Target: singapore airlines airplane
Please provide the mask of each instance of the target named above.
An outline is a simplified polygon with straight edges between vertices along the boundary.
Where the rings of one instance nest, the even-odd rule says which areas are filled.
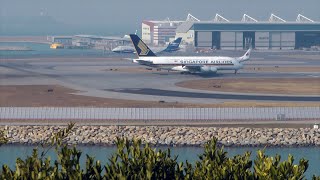
[[[232,57],[210,56],[203,57],[199,56],[198,57],[194,56],[186,56],[182,57],[176,56],[177,57],[169,56],[164,56],[160,57],[155,55],[149,48],[138,36],[134,34],[130,34],[130,37],[139,58],[137,59],[133,59],[133,62],[143,65],[156,68],[177,71],[183,72],[198,73],[215,73],[219,70],[234,70],[236,74],[238,70],[243,68],[243,62],[249,60],[251,51],[251,47],[242,57]]]
[[[166,48],[160,47],[162,48],[157,48],[157,50],[152,52],[156,53],[169,52],[174,52],[180,50],[179,46],[181,42],[182,38],[180,37],[176,39],[173,42],[169,43],[169,44]],[[111,50],[117,53],[133,53],[135,52],[135,48],[131,46],[119,46]],[[155,50],[154,47],[151,49]]]

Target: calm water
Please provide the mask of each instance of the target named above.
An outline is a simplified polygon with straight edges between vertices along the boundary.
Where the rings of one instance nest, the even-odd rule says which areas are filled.
[[[50,45],[48,44],[33,43],[27,42],[0,42],[0,46],[10,46],[27,47],[32,49],[32,51],[0,51],[0,58],[27,58],[48,57],[101,57],[128,57],[135,56],[132,54],[118,54],[111,51],[109,51],[103,52],[103,50],[91,49],[50,49]]]
[[[307,178],[309,178],[314,174],[320,175],[320,147],[302,147],[298,148],[266,148],[266,153],[269,155],[281,154],[282,160],[287,158],[288,155],[291,154],[295,157],[295,164],[298,164],[299,159],[302,158],[309,160],[309,167],[306,173]],[[31,155],[33,146],[16,145],[7,145],[0,147],[0,167],[4,164],[8,165],[12,168],[14,168],[16,158],[28,155]],[[95,158],[101,160],[102,164],[107,163],[108,159],[115,151],[115,147],[91,146],[79,146],[79,149],[83,152],[81,162],[84,166],[85,160],[85,153],[97,157]],[[200,147],[170,147],[171,151],[173,155],[178,155],[178,160],[183,161],[188,160],[189,162],[193,162],[198,159],[198,155],[202,153],[203,149]],[[238,154],[242,154],[247,151],[253,151],[251,156],[253,159],[256,155],[256,151],[261,148],[242,147],[232,148],[225,148],[229,156],[233,156]],[[48,155],[55,159],[54,151],[51,151]],[[157,147],[162,149],[166,149],[166,147]]]

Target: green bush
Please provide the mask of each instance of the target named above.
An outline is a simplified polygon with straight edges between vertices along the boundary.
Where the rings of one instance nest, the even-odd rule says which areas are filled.
[[[6,133],[4,131],[0,130],[0,146],[7,143],[8,142],[8,138],[6,137]]]
[[[73,128],[75,124],[70,124],[67,128],[55,134],[49,144],[44,144],[45,150],[39,154],[38,149],[34,149],[32,155],[23,160],[19,157],[16,161],[15,169],[10,169],[7,165],[3,165],[0,171],[0,179],[264,179],[293,179],[291,180],[305,179],[304,174],[308,167],[308,161],[304,159],[300,159],[299,164],[293,164],[294,158],[290,154],[287,160],[281,161],[279,154],[274,157],[265,155],[264,151],[258,151],[253,163],[250,159],[251,153],[247,152],[242,155],[238,155],[233,157],[228,157],[226,152],[223,147],[217,147],[217,139],[215,138],[205,144],[203,153],[199,156],[199,160],[192,164],[188,162],[177,162],[177,156],[172,157],[169,149],[163,151],[154,149],[147,144],[143,146],[140,140],[116,139],[117,150],[111,157],[106,165],[101,165],[100,161],[86,154],[86,163],[85,167],[81,167],[79,161],[82,154],[75,146],[71,147],[66,144],[66,138]],[[55,149],[58,158],[52,164],[50,158],[46,154],[51,148]],[[313,176],[313,179],[320,180],[320,177]]]

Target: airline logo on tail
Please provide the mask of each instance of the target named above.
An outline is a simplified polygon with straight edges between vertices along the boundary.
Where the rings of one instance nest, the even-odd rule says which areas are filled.
[[[150,51],[146,45],[140,40],[139,41],[137,46],[140,48],[141,52],[140,51],[139,55],[143,55],[141,56],[146,55],[150,52],[148,51]]]
[[[170,43],[169,44],[166,49],[162,50],[165,52],[171,52],[179,50],[179,46],[181,42],[182,38],[180,37],[176,39],[172,42]]]
[[[138,56],[156,56],[152,51],[138,36],[134,34],[130,34],[130,37],[135,49]]]

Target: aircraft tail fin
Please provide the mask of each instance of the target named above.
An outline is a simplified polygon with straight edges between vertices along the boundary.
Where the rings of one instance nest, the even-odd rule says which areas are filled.
[[[134,34],[130,34],[130,37],[135,49],[138,56],[142,57],[145,56],[143,57],[150,56],[156,56],[151,50],[138,36]]]
[[[250,59],[250,55],[251,55],[252,48],[249,48],[244,55],[239,58],[240,63],[241,62],[246,61]]]
[[[169,44],[166,49],[162,50],[165,52],[170,52],[179,50],[179,46],[182,40],[182,38],[180,37],[176,39],[172,42],[170,43]]]

